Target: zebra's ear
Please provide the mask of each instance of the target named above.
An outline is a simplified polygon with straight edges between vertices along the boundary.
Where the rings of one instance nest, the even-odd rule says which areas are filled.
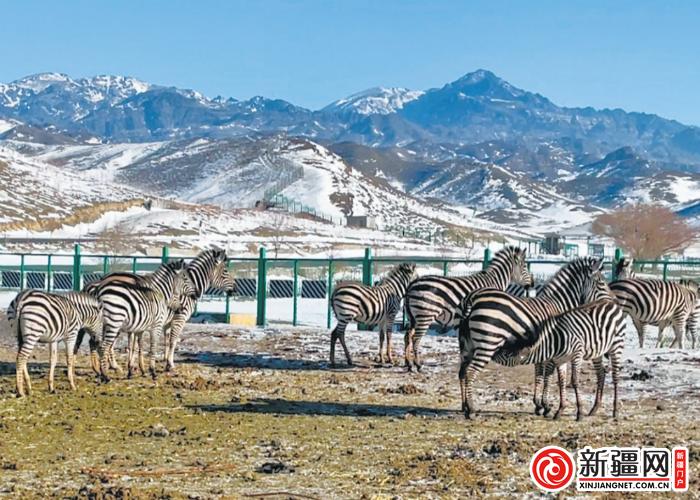
[[[215,255],[217,260],[222,262],[226,261],[227,258],[226,251],[222,249],[216,249],[215,251]]]

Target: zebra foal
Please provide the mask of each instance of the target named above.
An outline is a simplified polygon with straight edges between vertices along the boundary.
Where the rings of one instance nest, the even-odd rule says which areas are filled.
[[[535,343],[515,353],[505,350],[497,352],[493,359],[497,362],[509,366],[524,364],[536,364],[535,395],[536,414],[542,408],[546,416],[550,410],[547,398],[550,375],[556,370],[559,382],[560,406],[553,418],[558,419],[566,406],[566,364],[570,362],[572,369],[571,381],[575,392],[577,409],[576,420],[581,420],[583,415],[579,393],[580,368],[583,360],[592,360],[596,371],[597,385],[595,403],[588,415],[594,415],[601,405],[605,379],[604,356],[608,356],[611,362],[614,390],[613,419],[618,417],[618,385],[625,330],[624,319],[625,313],[617,304],[602,274],[598,273],[594,278],[586,304],[556,316],[548,318],[541,324],[539,336]]]
[[[388,362],[393,364],[393,358],[391,344],[391,329],[402,300],[410,283],[416,278],[416,266],[412,263],[402,263],[392,269],[388,275],[376,286],[368,286],[356,282],[338,283],[331,297],[331,306],[338,323],[331,333],[330,358],[331,366],[335,366],[335,346],[339,339],[349,366],[353,364],[350,354],[345,342],[345,332],[348,324],[353,321],[371,326],[379,326],[380,347],[379,352],[379,361],[383,364],[385,360],[384,353],[384,345],[386,336],[386,354]]]

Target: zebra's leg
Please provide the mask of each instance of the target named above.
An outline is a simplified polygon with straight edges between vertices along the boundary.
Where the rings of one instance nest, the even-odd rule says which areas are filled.
[[[78,332],[77,335],[74,348],[74,355],[77,355],[80,348],[82,344],[84,336],[86,332],[85,329],[81,328]]]
[[[544,363],[537,363],[535,366],[534,391],[533,399],[533,403],[535,407],[535,414],[538,415],[541,413],[542,407],[542,396],[539,392],[540,388],[544,389],[544,369],[545,371]]]
[[[621,366],[622,364],[622,359],[621,345],[620,348],[616,349],[610,353],[610,358],[613,386],[614,395],[613,400],[613,418],[617,419],[619,413],[618,392],[618,386]]]
[[[25,397],[25,381],[28,381],[28,374],[25,378],[25,373],[28,372],[26,367],[28,359],[28,355],[21,352],[22,346],[20,346],[20,352],[18,352],[16,360],[16,388],[18,397]],[[27,393],[31,396],[31,387],[30,382],[27,385]]]
[[[566,390],[566,363],[562,363],[556,367],[557,371],[558,383],[559,388],[560,404],[558,409],[553,418],[554,420],[558,420],[561,416],[563,412],[567,405]]]
[[[74,372],[75,358],[74,349],[74,345],[73,341],[66,339],[66,346],[65,344],[66,354],[67,372],[69,383],[71,390],[75,391],[76,389],[75,379]]]
[[[572,379],[576,402],[576,420],[581,421],[583,417],[582,407],[579,389],[580,369],[582,364],[583,354],[581,353],[571,361],[572,373]]]
[[[388,363],[393,366],[394,363],[392,345],[392,333],[393,323],[386,329],[386,352]]]
[[[98,350],[98,341],[92,334],[89,340],[90,358],[90,363],[92,368],[94,372],[98,375],[100,374],[100,364]]]
[[[169,371],[169,365],[168,367],[171,338],[172,324],[171,326],[164,328],[164,351],[163,360],[166,365],[166,371]]]
[[[603,393],[604,389],[605,379],[605,368],[602,357],[592,359],[593,364],[596,374],[596,391],[595,402],[588,415],[591,416],[595,415],[601,406]]]
[[[645,325],[635,318],[633,318],[633,322],[638,334],[639,344],[639,348],[643,348],[645,332],[644,329],[645,329]],[[659,339],[661,336],[661,331],[659,334]]]
[[[108,374],[108,366],[111,361],[110,357],[113,353],[112,347],[119,333],[120,328],[117,324],[109,323],[104,325],[103,330],[103,338],[99,345],[100,369],[100,373],[101,379],[104,383],[108,383],[111,379]]]
[[[659,348],[663,346],[663,334],[665,330],[668,325],[668,321],[663,320],[659,322],[658,327],[658,332],[657,341],[655,347]]]
[[[420,342],[422,338],[428,330],[430,326],[430,320],[426,321],[418,321],[414,332],[411,340],[412,348],[412,363],[418,372],[422,369],[422,363],[420,355],[419,348]],[[409,364],[409,371],[411,370],[411,366]]]
[[[330,361],[331,367],[335,367],[336,366],[335,361],[335,348],[337,340],[337,334],[338,326],[340,325],[336,325],[336,327],[332,330],[331,334],[330,353]]]
[[[404,345],[405,365],[410,372],[411,369],[412,344],[412,342],[415,332],[415,327],[410,327],[406,331],[404,335]]]
[[[542,396],[542,406],[543,410],[542,415],[546,417],[551,413],[551,407],[549,401],[549,390],[550,386],[551,378],[556,368],[555,364],[551,361],[546,364],[544,370]]]
[[[673,322],[672,326],[674,331],[674,339],[669,348],[676,348],[683,349],[683,344],[684,336],[686,328],[686,318],[681,318]]]
[[[114,345],[111,345],[109,351],[109,365],[110,369],[115,370],[120,377],[124,372],[123,371],[123,370],[117,361],[114,349]]]
[[[385,328],[383,323],[382,322],[379,326],[379,345],[380,343],[379,350],[379,354],[378,359],[379,363],[383,365],[384,363],[384,352],[385,332]]]
[[[345,340],[345,333],[347,325],[343,323],[341,328],[341,324],[338,325],[337,337],[340,342],[346,357],[347,363],[350,366],[354,366],[348,349]]]
[[[153,381],[155,384],[157,380],[156,363],[156,353],[155,353],[158,337],[163,328],[162,322],[151,328],[149,332],[149,351],[148,355],[149,359],[149,370]]]
[[[174,356],[181,334],[184,330],[186,322],[186,316],[178,314],[174,317],[166,331],[166,333],[170,339],[169,341],[166,365],[166,371],[175,371]]]
[[[142,377],[146,375],[145,362],[143,352],[143,340],[144,338],[142,334],[137,337],[138,359],[139,369]],[[155,351],[154,353],[154,360],[155,358]]]
[[[466,371],[473,359],[473,344],[467,334],[461,329],[458,331],[458,338],[460,353],[460,367],[458,376],[460,385],[461,403],[461,409],[465,413],[467,400],[466,389]]]
[[[476,416],[477,408],[473,400],[473,395],[472,391],[479,374],[491,359],[496,351],[503,345],[503,340],[493,344],[489,344],[487,348],[482,348],[476,347],[473,352],[465,369],[465,386],[464,390],[465,400],[463,407],[465,419],[474,419]]]
[[[49,346],[50,356],[50,361],[48,381],[49,392],[54,394],[55,390],[55,386],[54,382],[55,374],[55,369],[57,361],[58,353],[58,347],[57,342],[50,342]]]

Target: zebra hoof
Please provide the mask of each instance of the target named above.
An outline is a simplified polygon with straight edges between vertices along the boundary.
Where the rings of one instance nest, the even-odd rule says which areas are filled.
[[[546,406],[543,410],[542,416],[543,415],[545,417],[549,416],[551,412],[551,408],[547,407]]]
[[[540,415],[542,413],[543,409],[541,406],[535,406],[534,414],[536,415]]]
[[[576,420],[576,421],[580,421],[579,422],[583,420],[583,416],[582,413],[578,413],[577,411]]]
[[[559,420],[561,416],[561,412],[559,410],[554,414],[553,419],[554,420]]]

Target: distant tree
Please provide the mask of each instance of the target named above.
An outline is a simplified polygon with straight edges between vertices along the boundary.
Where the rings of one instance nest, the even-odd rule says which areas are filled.
[[[638,259],[657,259],[667,253],[680,252],[687,248],[698,235],[697,231],[684,220],[669,209],[659,205],[651,204],[630,204],[622,207],[612,212],[600,215],[594,220],[592,228],[594,234],[608,237],[614,240],[617,246],[622,248]]]

